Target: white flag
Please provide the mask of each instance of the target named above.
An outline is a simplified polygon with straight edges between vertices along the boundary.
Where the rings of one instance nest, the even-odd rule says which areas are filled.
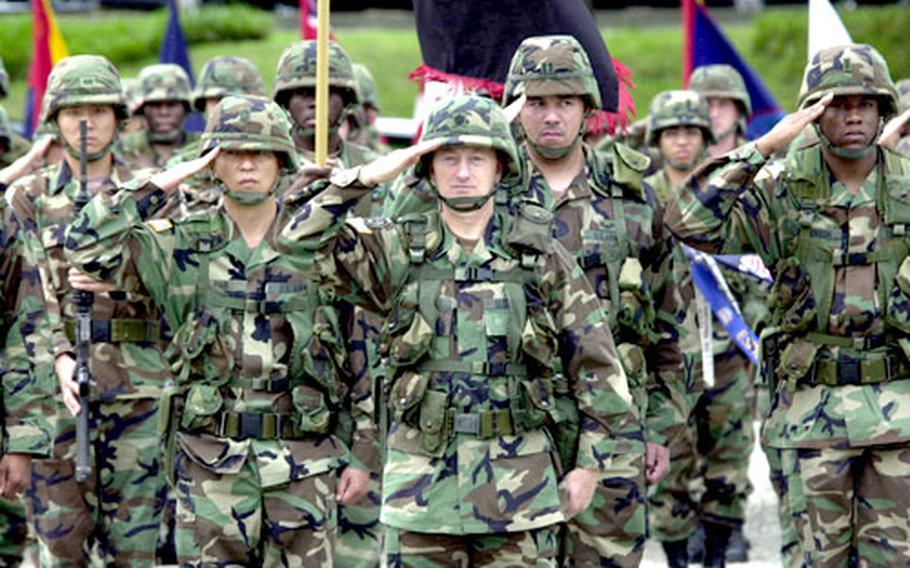
[[[809,0],[808,45],[808,58],[811,62],[812,57],[820,50],[829,47],[852,44],[852,40],[836,11],[829,0]]]

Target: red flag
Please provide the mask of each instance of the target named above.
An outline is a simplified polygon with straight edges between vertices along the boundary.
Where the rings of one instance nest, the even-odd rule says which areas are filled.
[[[304,40],[316,40],[318,35],[318,11],[317,0],[299,0],[301,38]],[[330,30],[329,39],[336,40]]]
[[[33,54],[29,72],[24,124],[24,134],[29,138],[37,128],[40,118],[41,104],[46,89],[48,77],[54,65],[62,59],[68,56],[66,45],[56,23],[52,6],[49,0],[31,0],[33,20]]]

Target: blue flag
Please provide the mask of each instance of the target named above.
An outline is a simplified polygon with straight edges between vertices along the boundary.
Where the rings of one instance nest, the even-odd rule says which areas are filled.
[[[194,76],[185,38],[179,18],[179,12],[175,0],[168,0],[169,17],[166,30],[160,46],[159,59],[160,63],[169,63],[179,65],[188,75],[191,86],[195,85]],[[202,117],[199,113],[193,112],[186,119],[184,124],[186,129],[190,131],[202,131],[205,125]]]
[[[747,64],[710,15],[706,7],[698,0],[683,0],[684,54],[683,72],[686,84],[694,68],[712,64],[727,64],[732,66],[742,75],[751,99],[753,114],[750,119],[747,136],[751,139],[757,138],[766,132],[785,115],[776,101],[757,73]]]
[[[707,302],[715,316],[741,351],[755,364],[759,365],[758,356],[759,340],[755,333],[745,322],[738,306],[719,268],[720,264],[752,277],[769,283],[773,282],[770,273],[761,261],[756,255],[725,255],[713,256],[682,244],[683,250],[689,261],[693,282]]]

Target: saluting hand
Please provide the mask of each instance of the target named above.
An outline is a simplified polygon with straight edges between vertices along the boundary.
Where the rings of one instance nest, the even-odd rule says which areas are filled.
[[[94,292],[108,292],[117,291],[116,287],[110,284],[98,281],[75,268],[70,267],[67,274],[68,283],[73,289]]]
[[[801,133],[803,129],[821,116],[834,97],[833,93],[829,93],[820,99],[817,103],[788,115],[781,120],[768,132],[756,141],[756,148],[766,158],[777,152],[786,148]]]
[[[422,142],[403,149],[396,150],[362,166],[360,172],[360,182],[367,186],[373,186],[393,180],[407,168],[414,165],[423,156],[434,151],[443,145],[444,140],[437,139]]]
[[[894,149],[901,136],[901,132],[910,119],[910,109],[908,109],[897,116],[888,121],[883,130],[878,142],[882,145],[889,148]]]
[[[52,136],[43,136],[33,145],[28,152],[0,171],[0,183],[6,185],[10,185],[18,179],[30,173],[39,167],[49,147],[53,140]]]
[[[150,177],[149,181],[169,194],[178,187],[180,183],[203,170],[211,165],[220,153],[220,148],[216,147],[200,157],[195,159],[179,163],[161,172],[155,174]]]

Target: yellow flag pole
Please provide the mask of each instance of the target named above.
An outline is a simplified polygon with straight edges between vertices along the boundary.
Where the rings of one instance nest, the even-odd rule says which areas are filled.
[[[316,86],[316,121],[315,144],[315,159],[317,166],[323,166],[327,163],[328,151],[328,100],[329,96],[328,81],[329,76],[328,55],[328,48],[330,0],[318,0],[317,15],[318,20]]]

